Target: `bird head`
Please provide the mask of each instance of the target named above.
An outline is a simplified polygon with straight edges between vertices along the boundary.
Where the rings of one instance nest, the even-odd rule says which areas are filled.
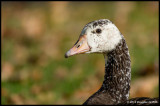
[[[110,20],[106,19],[99,19],[101,20],[96,20],[91,22],[86,25],[85,26],[82,31],[80,35],[78,40],[70,50],[66,52],[65,56],[66,58],[70,56],[77,55],[75,54],[92,53],[103,53],[108,52],[114,49],[118,44],[123,37],[118,29]]]

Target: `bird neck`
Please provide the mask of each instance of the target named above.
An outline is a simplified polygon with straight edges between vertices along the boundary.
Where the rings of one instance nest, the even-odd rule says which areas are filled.
[[[130,62],[131,64],[128,48],[124,39],[123,37],[118,45],[117,45],[115,49],[107,53],[104,53],[105,63],[105,73],[104,80],[102,86],[100,90],[101,90],[110,94],[110,95],[113,99],[112,100],[118,103],[119,103],[128,99],[129,95],[130,85],[131,75],[131,71]]]

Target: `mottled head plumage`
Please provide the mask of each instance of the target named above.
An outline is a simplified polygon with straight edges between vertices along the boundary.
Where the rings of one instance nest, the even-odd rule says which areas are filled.
[[[96,20],[91,22],[86,25],[85,26],[82,31],[80,35],[83,36],[84,34],[87,35],[87,40],[89,47],[90,45],[91,50],[88,52],[86,53],[101,53],[110,51],[115,48],[116,44],[117,46],[118,44],[122,38],[122,36],[119,31],[118,29],[110,20],[106,19],[99,19],[101,20]]]

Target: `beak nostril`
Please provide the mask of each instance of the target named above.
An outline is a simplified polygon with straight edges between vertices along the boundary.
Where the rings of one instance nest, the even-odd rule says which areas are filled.
[[[78,43],[76,47],[79,48],[83,43],[83,41],[82,41]]]
[[[81,46],[79,45],[76,47],[79,48]]]

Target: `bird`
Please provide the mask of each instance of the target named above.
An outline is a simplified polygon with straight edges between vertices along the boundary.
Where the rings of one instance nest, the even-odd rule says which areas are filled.
[[[74,45],[74,46],[65,53],[65,58],[79,54],[92,53],[103,54],[105,62],[105,71],[104,80],[99,90],[97,91],[86,100],[83,104],[84,105],[107,105],[126,104],[132,103],[134,102],[129,102],[131,101],[136,100],[144,100],[144,98],[138,99],[132,99],[129,101],[130,81],[131,81],[131,61],[130,57],[129,50],[124,37],[122,34],[113,22],[107,19],[100,19],[98,20],[92,21],[85,25],[81,32],[77,42]],[[159,102],[159,98],[157,98],[155,102]],[[148,100],[150,98],[145,98],[146,99]]]

